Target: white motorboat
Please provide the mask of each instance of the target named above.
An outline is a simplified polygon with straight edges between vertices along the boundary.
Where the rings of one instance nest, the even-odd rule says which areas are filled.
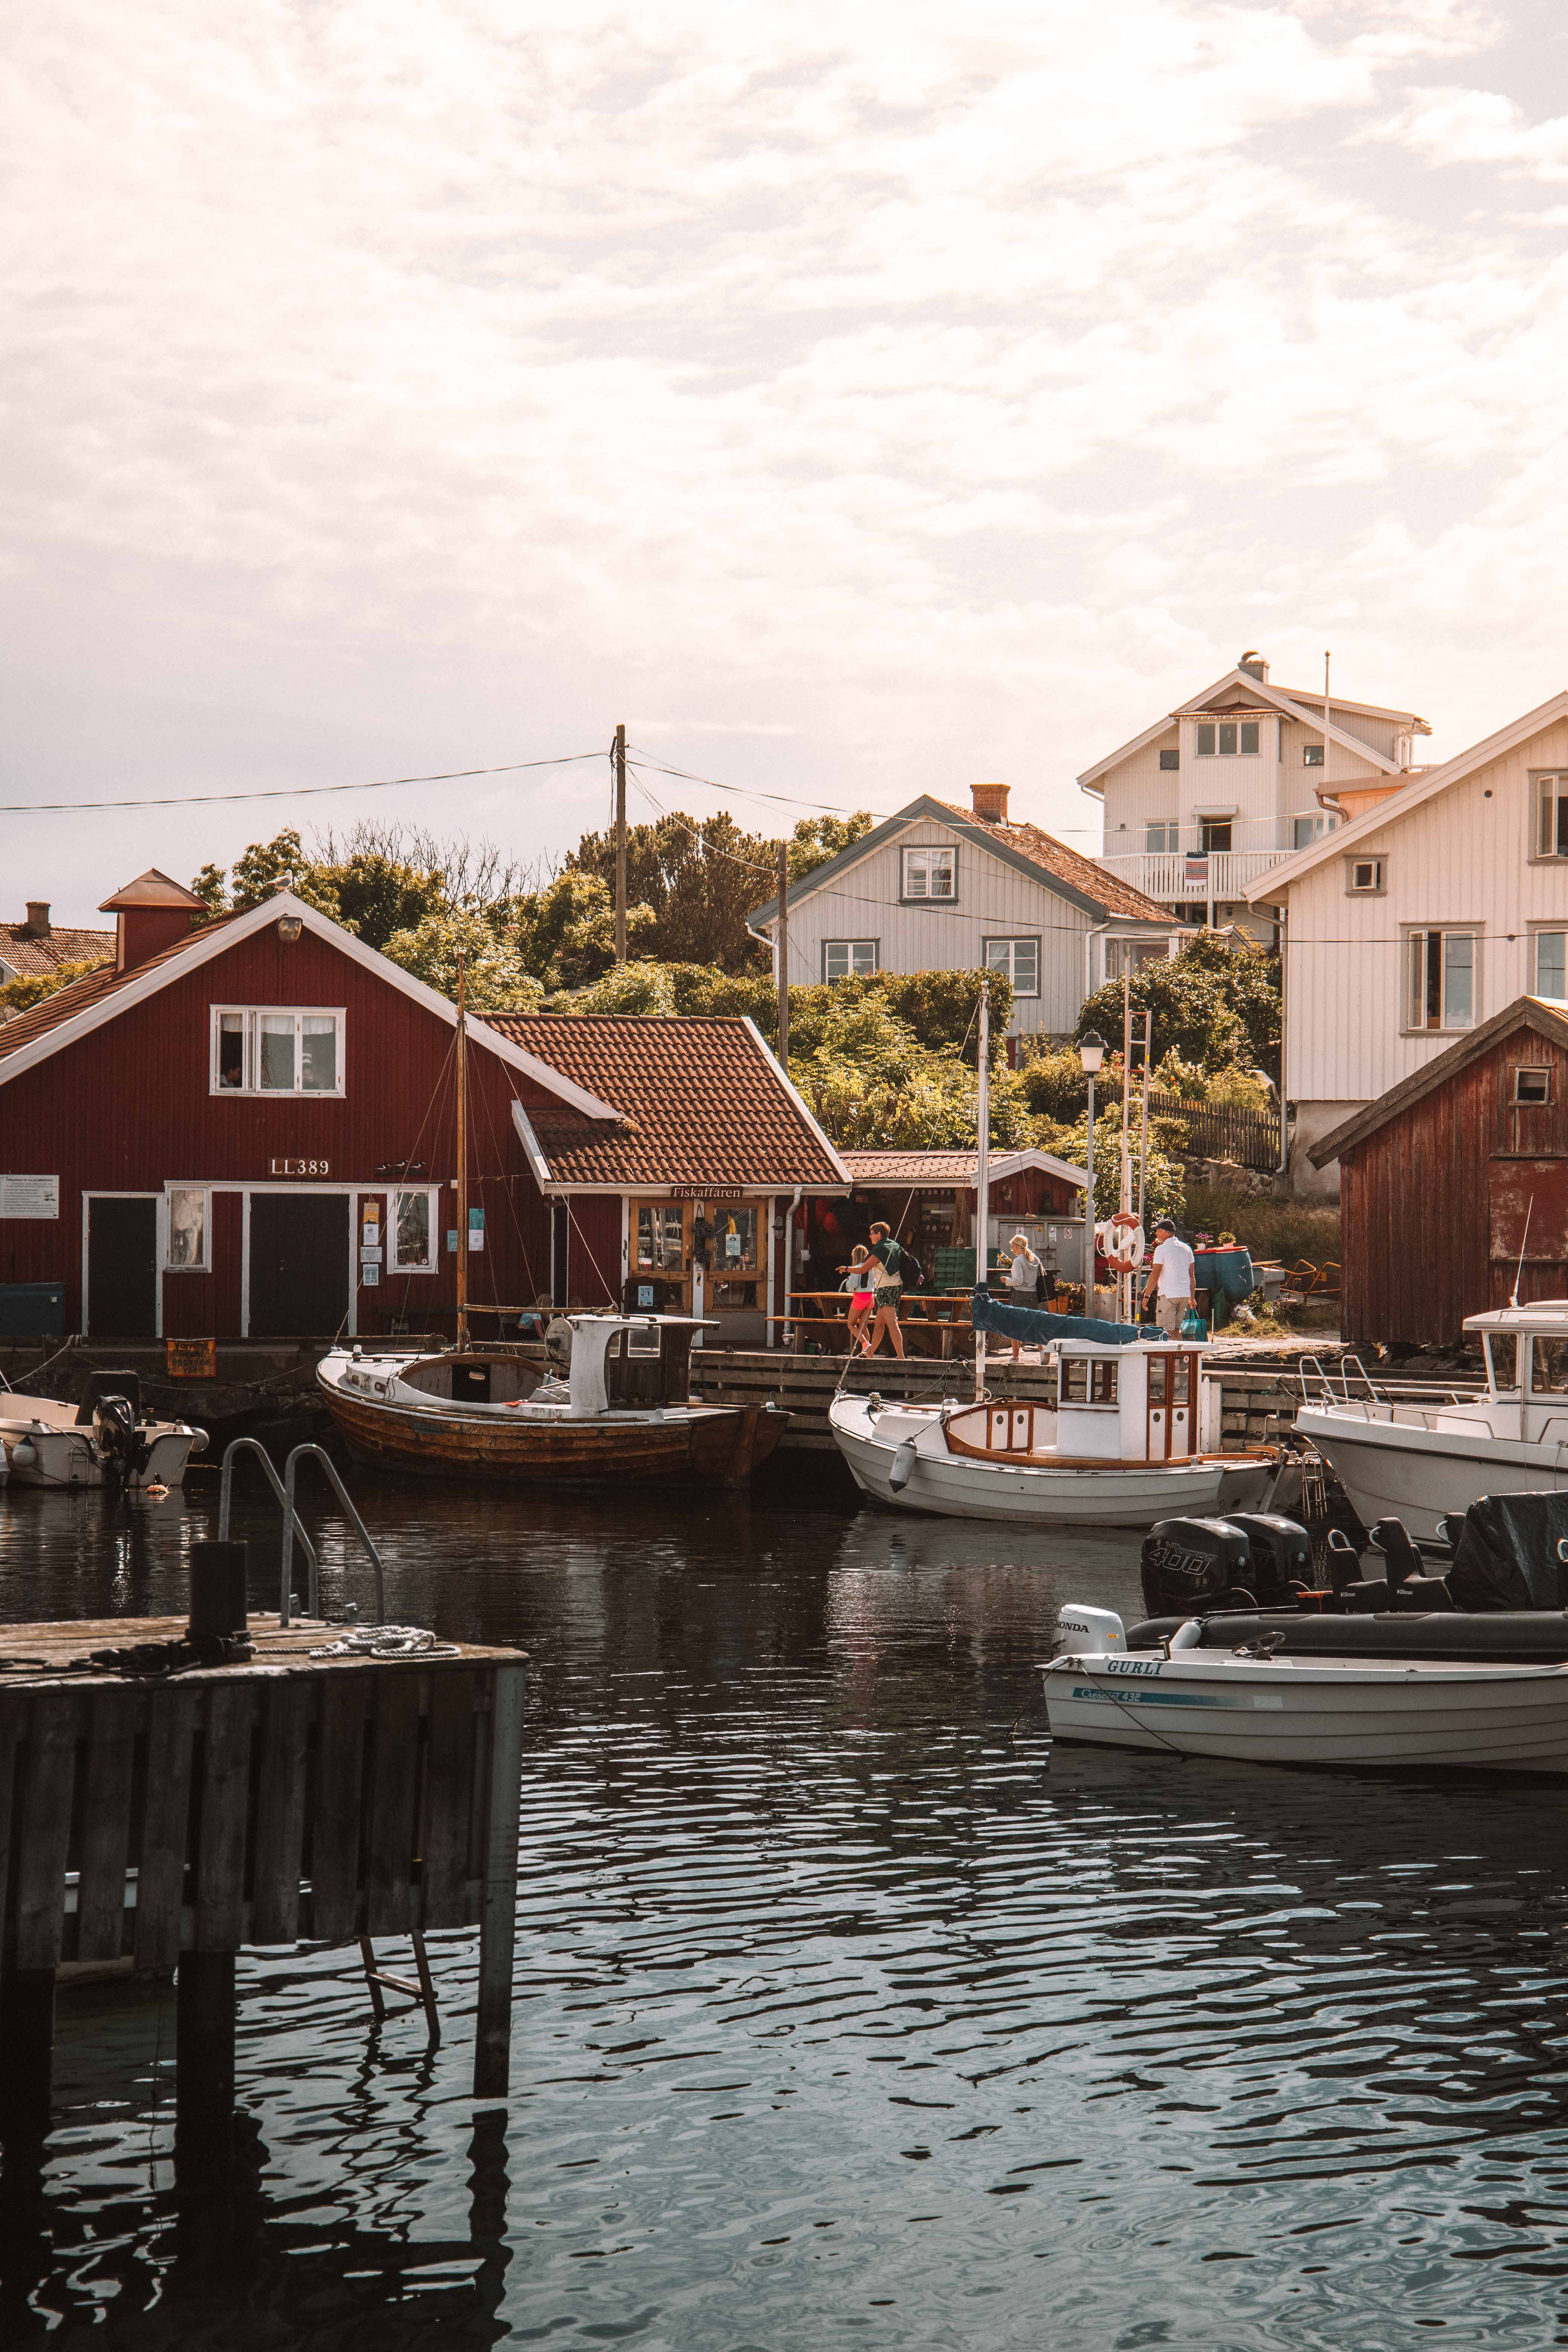
[[[1484,1495],[1568,1488],[1568,1301],[1553,1300],[1497,1309],[1467,1318],[1463,1328],[1481,1338],[1487,1382],[1483,1397],[1429,1402],[1395,1402],[1379,1391],[1355,1358],[1347,1359],[1337,1392],[1329,1375],[1318,1370],[1314,1394],[1305,1393],[1310,1372],[1303,1372],[1304,1401],[1293,1425],[1331,1465],[1365,1526],[1393,1516],[1415,1538],[1437,1538],[1444,1516],[1462,1514]],[[1357,1393],[1351,1393],[1352,1367],[1360,1380]]]
[[[1183,1340],[1104,1341],[1057,1339],[1059,1402],[1056,1408],[1025,1400],[990,1400],[966,1405],[952,1398],[934,1406],[885,1402],[878,1396],[841,1393],[829,1407],[829,1427],[861,1491],[904,1511],[1042,1525],[1146,1526],[1162,1517],[1249,1509],[1262,1506],[1279,1466],[1277,1452],[1222,1453],[1220,1383],[1204,1373],[1202,1350]]]
[[[136,1490],[181,1485],[190,1455],[205,1451],[207,1433],[185,1423],[140,1419],[138,1395],[101,1394],[81,1405],[60,1400],[28,1396],[0,1389],[0,1461],[16,1485],[75,1490],[107,1486]]]
[[[1043,1667],[1046,1706],[1052,1739],[1232,1760],[1291,1765],[1568,1773],[1568,1625],[1562,1613],[1298,1618],[1287,1631],[1279,1618],[1189,1620],[1163,1636],[1146,1625],[1128,1635],[1113,1612],[1073,1605],[1060,1613],[1067,1650]]]

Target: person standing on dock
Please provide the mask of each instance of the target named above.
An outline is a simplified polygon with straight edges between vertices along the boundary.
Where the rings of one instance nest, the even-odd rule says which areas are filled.
[[[1006,1283],[1015,1306],[1034,1305],[1038,1297],[1043,1267],[1025,1234],[1015,1234],[1008,1245],[1010,1256],[1006,1273]],[[1020,1360],[1021,1344],[1015,1339],[1011,1343],[1013,1361]]]
[[[1195,1261],[1193,1250],[1178,1237],[1173,1222],[1167,1217],[1157,1221],[1154,1230],[1155,1244],[1144,1293],[1144,1306],[1152,1305],[1159,1329],[1173,1336],[1179,1334],[1183,1318],[1195,1304],[1194,1283]]]
[[[894,1354],[901,1359],[905,1352],[898,1312],[902,1288],[902,1249],[885,1223],[873,1223],[870,1228],[869,1261],[876,1268],[876,1307],[870,1329],[861,1347],[865,1355],[874,1354],[884,1333],[889,1338]]]

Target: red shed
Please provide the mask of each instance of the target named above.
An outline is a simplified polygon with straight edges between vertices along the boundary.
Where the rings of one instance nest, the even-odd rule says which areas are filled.
[[[1344,1332],[1352,1339],[1447,1344],[1458,1339],[1465,1318],[1507,1302],[1516,1286],[1521,1301],[1568,1296],[1568,1008],[1541,1000],[1521,997],[1321,1139],[1310,1154],[1315,1165],[1341,1161]]]
[[[0,1027],[0,1319],[13,1286],[63,1284],[66,1328],[99,1337],[292,1337],[451,1329],[455,1309],[455,1006],[287,890],[242,914],[213,919],[181,886],[151,873],[108,902],[118,918],[117,960]],[[774,1226],[795,1189],[847,1186],[840,1162],[749,1022],[598,1024],[567,1018],[540,1023],[469,1022],[470,1296],[477,1308],[530,1307],[541,1297],[596,1306],[626,1296],[637,1198],[752,1200],[756,1240],[746,1305],[758,1334],[776,1308]],[[577,1197],[525,1139],[556,1121],[623,1153],[590,1201]],[[732,1139],[766,1129],[766,1150],[749,1158]],[[673,1059],[659,1033],[692,1032]],[[642,1034],[612,1051],[605,1029]],[[637,1086],[665,1105],[654,1125]]]

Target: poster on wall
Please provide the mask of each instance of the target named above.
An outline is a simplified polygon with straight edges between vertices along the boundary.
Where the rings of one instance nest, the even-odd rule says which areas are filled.
[[[58,1219],[59,1213],[59,1180],[58,1175],[0,1174],[0,1219]]]

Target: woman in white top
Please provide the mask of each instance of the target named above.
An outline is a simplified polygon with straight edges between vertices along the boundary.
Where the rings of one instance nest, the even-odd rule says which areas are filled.
[[[1006,1283],[1015,1305],[1034,1304],[1037,1295],[1037,1280],[1042,1269],[1041,1262],[1032,1249],[1025,1234],[1016,1234],[1009,1244],[1010,1262],[1006,1270]],[[1012,1343],[1013,1360],[1020,1360],[1020,1343],[1015,1339]]]

